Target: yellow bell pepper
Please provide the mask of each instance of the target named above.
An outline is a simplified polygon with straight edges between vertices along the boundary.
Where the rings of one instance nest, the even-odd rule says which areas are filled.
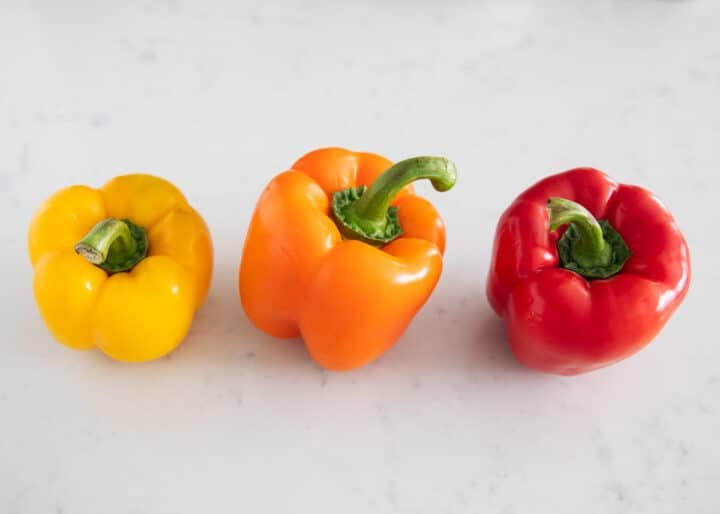
[[[211,238],[206,224],[177,188],[166,180],[148,175],[134,174],[116,177],[98,189],[82,186],[72,186],[56,192],[36,212],[29,230],[29,254],[34,270],[34,294],[41,314],[52,335],[65,346],[80,350],[98,347],[106,354],[121,361],[138,362],[155,359],[167,354],[177,347],[189,331],[194,314],[206,298],[212,273],[213,253]]]

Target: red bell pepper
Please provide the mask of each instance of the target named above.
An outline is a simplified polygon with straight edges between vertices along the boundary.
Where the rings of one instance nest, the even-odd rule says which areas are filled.
[[[615,363],[639,351],[657,335],[686,295],[690,281],[690,259],[687,245],[670,212],[648,191],[639,187],[617,183],[600,171],[590,168],[579,168],[545,178],[522,193],[504,213],[498,223],[487,287],[488,298],[494,310],[504,319],[512,351],[521,363],[532,369],[563,375],[580,374]]]

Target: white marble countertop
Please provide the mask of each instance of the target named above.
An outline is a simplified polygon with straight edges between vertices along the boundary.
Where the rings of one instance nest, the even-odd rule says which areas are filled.
[[[0,1],[0,213],[3,229],[0,361],[0,512],[5,514],[348,513],[717,514],[720,510],[720,347],[716,328],[720,251],[717,235],[720,149],[720,2],[713,0],[675,1],[363,1],[191,2],[182,0],[107,2]],[[275,341],[250,326],[238,302],[236,276],[244,234],[256,199],[267,180],[308,150],[331,144],[372,151],[397,159],[418,154],[443,154],[457,161],[459,186],[443,196],[421,187],[445,215],[449,240],[444,274],[436,292],[398,344],[377,362],[351,374],[326,373],[312,363],[299,341]],[[687,299],[659,337],[640,354],[614,367],[570,379],[529,372],[517,365],[483,293],[495,220],[517,193],[543,175],[580,165],[596,165],[621,181],[642,184],[662,198],[683,227],[693,255],[694,279]],[[177,183],[210,224],[216,248],[216,270],[210,295],[184,344],[168,358],[146,365],[120,365],[95,352],[75,353],[53,342],[35,308],[25,241],[30,214],[49,193],[72,182],[99,185],[113,175],[137,171],[159,174]]]

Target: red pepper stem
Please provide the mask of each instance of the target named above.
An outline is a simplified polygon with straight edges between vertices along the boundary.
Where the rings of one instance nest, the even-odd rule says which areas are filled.
[[[402,232],[397,216],[397,209],[390,206],[398,193],[410,183],[423,179],[429,179],[436,190],[442,192],[451,189],[456,181],[456,169],[453,163],[446,158],[424,156],[407,159],[395,164],[382,173],[366,191],[365,186],[339,191],[333,194],[333,216],[344,237],[350,239],[358,239],[377,246],[381,246],[400,236]]]
[[[147,255],[148,243],[145,230],[129,221],[115,218],[107,218],[96,224],[81,241],[74,246],[75,251],[89,262],[112,273],[128,271]]]
[[[571,224],[576,232],[578,237],[574,239],[570,248],[570,253],[574,261],[584,268],[601,267],[607,266],[612,261],[612,247],[604,238],[601,225],[586,208],[575,202],[562,198],[554,197],[549,199],[547,204],[549,213],[550,230],[555,230],[564,225]]]

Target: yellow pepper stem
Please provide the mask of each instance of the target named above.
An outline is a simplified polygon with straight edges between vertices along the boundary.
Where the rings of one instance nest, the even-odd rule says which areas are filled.
[[[111,273],[129,271],[146,256],[148,249],[148,242],[145,229],[134,224],[128,219],[107,218],[94,226],[82,240],[75,245],[74,250],[89,262]]]

